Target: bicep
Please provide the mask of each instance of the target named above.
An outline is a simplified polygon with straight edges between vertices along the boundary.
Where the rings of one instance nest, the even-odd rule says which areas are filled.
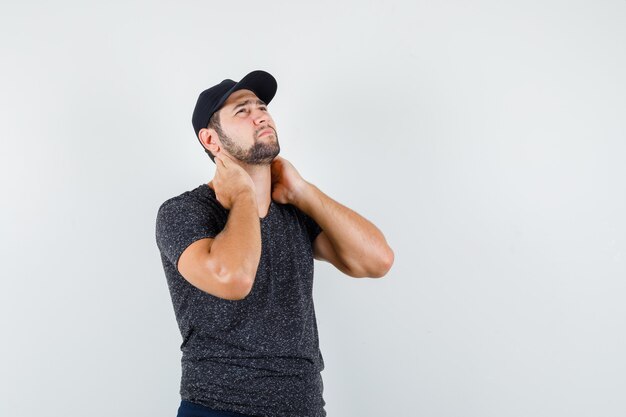
[[[329,262],[339,270],[345,274],[352,277],[358,277],[342,262],[324,231],[321,231],[313,242],[314,259]]]
[[[179,258],[177,268],[182,277],[191,284],[201,290],[217,297],[232,300],[241,299],[242,289],[232,280],[226,275],[220,265],[218,257],[210,253],[215,238],[204,238],[196,241],[189,245],[183,252]]]

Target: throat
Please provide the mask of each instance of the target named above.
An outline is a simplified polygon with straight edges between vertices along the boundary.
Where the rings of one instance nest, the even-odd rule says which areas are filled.
[[[259,211],[259,218],[262,219],[266,218],[269,214],[271,207],[271,200],[269,204],[269,205],[265,206],[268,207],[263,211]]]

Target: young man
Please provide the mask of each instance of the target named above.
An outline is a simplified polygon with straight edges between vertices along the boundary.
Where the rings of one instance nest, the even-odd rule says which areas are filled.
[[[372,223],[329,197],[301,177],[291,163],[280,157],[277,130],[267,108],[277,89],[276,79],[267,72],[254,70],[238,82],[227,79],[200,94],[191,120],[197,137],[216,165],[215,177],[210,182],[165,201],[159,209],[156,224],[156,238],[182,339],[182,367],[180,417],[209,416],[325,417],[321,372],[325,365],[320,351],[312,293],[314,259],[327,261],[351,277],[383,277],[391,267],[394,256],[383,235]]]

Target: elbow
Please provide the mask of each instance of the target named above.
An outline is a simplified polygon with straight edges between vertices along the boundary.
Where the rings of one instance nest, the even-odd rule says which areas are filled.
[[[232,276],[228,278],[226,284],[227,288],[225,291],[226,299],[234,301],[243,300],[251,293],[254,282],[254,277],[251,277],[242,275],[240,276]]]
[[[373,278],[381,278],[385,276],[389,271],[394,263],[395,257],[394,253],[392,249],[388,247],[385,252],[384,256],[382,256],[378,266],[374,269],[370,275]]]
[[[233,272],[221,265],[218,270],[213,272],[217,279],[219,289],[215,295],[221,298],[232,301],[244,300],[250,293],[254,284],[255,276],[238,271],[239,272]]]
[[[394,261],[394,253],[388,246],[383,255],[377,256],[377,259],[373,259],[367,264],[352,264],[349,266],[346,262],[344,269],[346,274],[355,278],[382,278],[389,272]]]

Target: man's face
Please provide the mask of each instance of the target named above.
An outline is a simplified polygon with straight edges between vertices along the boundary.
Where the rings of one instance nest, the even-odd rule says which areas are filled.
[[[217,133],[223,148],[236,159],[249,165],[263,165],[270,164],[280,151],[277,134],[274,123],[264,103],[251,90],[239,90],[231,94],[220,110],[219,114],[221,129]]]

